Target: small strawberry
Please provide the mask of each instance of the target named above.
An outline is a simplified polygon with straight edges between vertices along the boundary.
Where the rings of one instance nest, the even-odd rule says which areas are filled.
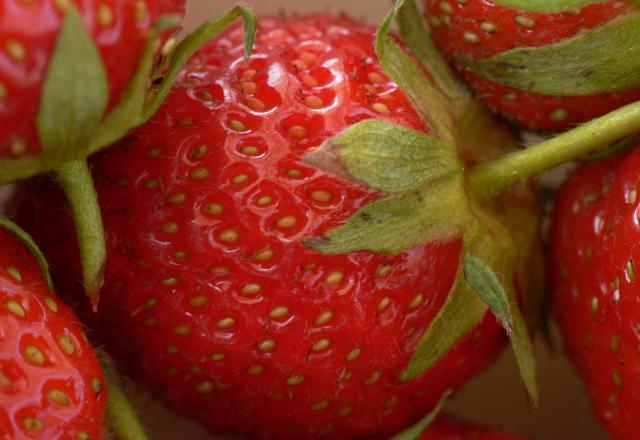
[[[52,295],[38,261],[16,234],[16,228],[0,218],[0,439],[80,440],[103,439],[106,396],[103,376],[98,362],[72,310]]]
[[[637,30],[640,25],[640,6],[637,1],[596,1],[588,0],[566,1],[544,0],[540,1],[518,0],[426,0],[426,11],[435,41],[475,90],[481,100],[510,119],[527,128],[542,130],[564,130],[640,99],[640,37]]]
[[[586,384],[595,412],[616,440],[633,440],[638,438],[637,420],[640,413],[640,385],[637,380],[640,367],[637,346],[640,316],[637,268],[640,261],[640,253],[637,245],[640,235],[638,215],[640,174],[640,148],[636,147],[632,152],[611,159],[581,166],[568,180],[557,197],[555,217],[550,237],[550,262],[553,293],[553,313],[562,331],[566,349]]]

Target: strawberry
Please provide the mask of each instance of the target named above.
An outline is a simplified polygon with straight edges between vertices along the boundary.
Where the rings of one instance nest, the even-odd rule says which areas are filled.
[[[0,222],[0,319],[0,439],[6,440],[13,439],[103,439],[106,396],[103,375],[95,355],[84,334],[72,310],[53,295],[36,260],[22,241],[7,228],[8,224],[4,220]]]
[[[109,106],[113,107],[119,100],[125,87],[137,70],[149,31],[159,17],[169,14],[183,14],[186,0],[162,0],[158,1],[120,0],[97,1],[45,0],[35,1],[5,0],[0,8],[0,56],[2,60],[0,64],[0,157],[17,156],[39,152],[41,147],[36,121],[43,83],[64,15],[71,6],[76,4],[88,31],[96,44],[105,66],[109,90]]]
[[[442,416],[430,425],[419,438],[419,440],[523,440],[522,437],[495,431],[482,427],[475,426],[465,422],[462,422],[450,417]]]
[[[638,437],[637,417],[640,412],[640,386],[637,381],[637,372],[640,367],[637,356],[637,325],[639,317],[636,267],[640,259],[636,244],[640,236],[638,229],[638,205],[637,190],[639,182],[640,148],[636,148],[626,154],[603,161],[584,165],[571,175],[557,197],[554,222],[550,237],[550,262],[553,293],[553,313],[562,331],[566,350],[585,382],[594,411],[616,440],[632,440]]]
[[[636,1],[574,1],[570,2],[514,0],[425,0],[426,11],[435,41],[475,90],[478,97],[489,106],[520,125],[531,129],[561,131],[640,99],[640,78],[637,73],[638,22],[640,18],[640,7]]]

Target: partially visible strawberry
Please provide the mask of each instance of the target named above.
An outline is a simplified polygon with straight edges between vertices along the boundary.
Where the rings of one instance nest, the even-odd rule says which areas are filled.
[[[457,420],[447,416],[441,416],[427,428],[418,440],[524,440],[523,437],[496,431],[485,427],[481,427]]]
[[[564,130],[602,115],[629,103],[640,99],[640,80],[634,86],[625,89],[599,93],[564,93],[557,95],[538,93],[528,90],[529,83],[538,82],[538,75],[533,73],[522,83],[522,88],[509,86],[486,78],[473,64],[465,66],[464,59],[484,60],[523,48],[531,49],[549,47],[597,30],[624,17],[639,13],[640,7],[634,1],[595,1],[559,12],[547,12],[533,11],[534,6],[549,5],[549,10],[557,9],[557,2],[532,2],[525,10],[507,5],[514,0],[426,0],[426,14],[430,22],[433,36],[440,48],[456,66],[475,90],[480,99],[510,119],[527,128],[543,130]],[[569,85],[578,77],[589,75],[602,66],[588,66],[588,57],[594,54],[587,51],[583,54],[572,52],[572,56],[587,58],[582,71],[578,68],[570,73],[558,73],[557,82]],[[526,64],[526,54],[523,62],[503,60],[503,66],[523,69]],[[626,51],[628,47],[618,53],[610,52],[611,60],[619,57],[633,59]],[[550,62],[546,69],[551,73],[557,66]],[[564,64],[571,61],[568,56]],[[609,84],[602,84],[604,90]],[[634,46],[630,41],[627,46]]]
[[[302,18],[262,18],[252,58],[242,60],[243,33],[238,27],[223,34],[196,55],[155,117],[121,144],[98,156],[93,162],[109,251],[99,312],[108,346],[175,409],[199,420],[215,432],[239,432],[255,438],[347,438],[396,431],[430,410],[446,389],[455,389],[493,360],[505,340],[504,331],[484,307],[470,331],[427,372],[406,383],[400,380],[422,336],[447,299],[459,270],[463,243],[459,237],[446,237],[397,254],[360,251],[331,256],[312,250],[304,242],[342,224],[362,207],[387,196],[364,185],[320,171],[300,161],[306,153],[359,121],[375,118],[425,133],[432,131],[431,121],[421,119],[405,93],[383,72],[373,48],[375,30],[345,18],[314,16]],[[41,185],[22,205],[23,218],[40,239],[56,270],[62,286],[73,290],[77,276],[72,233],[63,200]],[[535,225],[535,203],[526,202],[520,213],[529,225]],[[488,130],[483,134],[501,146],[505,141]],[[514,197],[505,211],[521,203]],[[533,235],[526,228],[519,231],[528,238]]]
[[[0,225],[0,439],[81,440],[98,440],[104,437],[104,417],[106,397],[102,372],[94,354],[73,311],[53,296],[34,257],[18,238]]]
[[[0,157],[19,156],[40,151],[40,141],[35,121],[39,106],[42,86],[65,11],[72,5],[78,8],[85,24],[100,52],[107,71],[110,91],[110,107],[117,103],[125,87],[137,69],[149,31],[159,17],[169,14],[183,14],[186,0],[90,0],[86,1],[64,0],[40,0],[36,1],[4,0],[0,6]]]
[[[582,166],[571,175],[556,199],[555,216],[550,238],[550,262],[553,293],[553,313],[562,331],[566,350],[585,382],[595,413],[616,440],[634,440],[638,438],[640,409],[640,360],[638,356],[638,324],[640,320],[640,296],[638,273],[640,258],[639,198],[640,178],[640,146],[633,151],[618,157]]]

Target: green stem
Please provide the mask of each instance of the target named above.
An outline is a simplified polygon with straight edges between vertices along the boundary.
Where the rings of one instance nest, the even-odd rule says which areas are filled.
[[[102,364],[107,388],[107,415],[110,426],[118,439],[123,440],[149,440],[142,424],[139,420],[134,409],[121,387],[120,382],[120,378],[111,360],[103,351],[98,354],[102,360]]]
[[[597,149],[605,147],[622,138],[640,130],[640,102],[636,102],[585,124],[532,147],[508,154],[497,160],[480,164],[468,173],[468,179],[469,187],[479,201],[486,201],[498,195],[511,185],[519,181],[536,176],[563,163],[576,159]]]
[[[95,305],[98,299],[98,294],[103,283],[104,269],[106,258],[106,249],[102,219],[97,196],[89,168],[85,160],[76,160],[59,165],[56,169],[57,175],[69,202],[76,227],[76,231],[82,265],[83,283],[86,293]]]

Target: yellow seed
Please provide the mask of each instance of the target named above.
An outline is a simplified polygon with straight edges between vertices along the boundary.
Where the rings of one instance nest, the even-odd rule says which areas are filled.
[[[182,192],[178,192],[171,194],[168,198],[168,202],[172,204],[180,204],[186,201],[186,194]]]
[[[515,16],[515,21],[520,25],[527,28],[531,28],[535,26],[536,22],[536,20],[530,17],[524,16]]]
[[[203,295],[199,295],[193,297],[189,299],[189,304],[192,306],[196,307],[200,307],[204,306],[209,302],[209,298],[207,296]]]
[[[254,79],[257,74],[257,71],[254,69],[249,69],[245,71],[244,71],[241,76],[242,80],[249,81]]]
[[[398,401],[398,397],[397,396],[393,396],[387,400],[384,404],[384,407],[388,409],[389,408],[391,408],[397,405]]]
[[[424,296],[421,292],[412,298],[408,305],[409,308],[412,309],[419,307],[423,302],[424,300]]]
[[[250,283],[246,285],[242,288],[242,293],[248,295],[252,295],[256,294],[260,292],[262,288],[260,284],[256,283]]]
[[[233,177],[232,182],[234,184],[241,184],[246,182],[249,180],[249,176],[246,174],[240,174]]]
[[[554,121],[559,122],[564,121],[568,116],[568,111],[564,109],[556,109],[549,114],[549,118]]]
[[[236,120],[231,120],[229,124],[230,128],[236,131],[244,131],[247,129],[246,128],[245,124],[240,121]]]
[[[480,24],[480,28],[484,31],[490,33],[494,33],[498,30],[497,26],[493,23],[489,21],[482,21]]]
[[[0,370],[0,389],[4,388],[8,388],[12,385],[12,381],[5,375]]]
[[[313,109],[318,109],[322,108],[323,104],[324,104],[321,98],[317,96],[309,96],[304,99],[304,101],[305,105]]]
[[[317,318],[315,319],[314,323],[317,325],[323,325],[327,323],[331,320],[333,316],[333,312],[332,311],[328,309],[319,314]]]
[[[167,277],[169,278],[162,279],[160,282],[161,285],[166,287],[170,287],[174,286],[178,284],[178,282],[177,278],[173,277]]]
[[[199,384],[198,384],[196,388],[198,393],[203,394],[207,394],[213,392],[214,388],[213,384],[210,382],[206,381]]]
[[[262,101],[259,99],[252,97],[248,98],[247,99],[247,104],[250,109],[257,112],[261,112],[265,110],[266,108],[266,104]]]
[[[505,100],[512,102],[516,101],[517,100],[517,96],[515,93],[511,92],[508,93],[504,95]]]
[[[378,371],[377,371],[373,373],[365,380],[366,385],[372,385],[376,383],[380,378],[381,377],[381,373]]]
[[[166,347],[166,353],[169,354],[176,354],[179,352],[179,348],[173,345],[170,345]]]
[[[274,252],[272,248],[270,246],[259,251],[255,254],[254,255],[253,259],[260,261],[265,261],[269,260],[274,257]]]
[[[342,417],[344,417],[352,413],[353,409],[353,407],[349,406],[341,408],[338,411],[338,415]]]
[[[218,353],[211,355],[211,358],[216,361],[218,361],[223,359],[227,356],[223,353]]]
[[[70,400],[68,396],[63,392],[59,390],[55,389],[53,389],[49,391],[48,396],[49,400],[59,405],[63,406],[67,406],[70,404]]]
[[[47,306],[53,313],[57,313],[58,309],[58,305],[57,304],[53,298],[46,296],[48,297],[45,297],[44,301]]]
[[[216,215],[222,213],[224,209],[222,205],[219,203],[210,203],[206,205],[203,207],[204,211],[210,214]]]
[[[320,411],[325,409],[328,407],[329,403],[327,400],[322,400],[324,401],[317,402],[311,405],[311,409],[315,411]]]
[[[188,335],[191,333],[191,329],[186,325],[182,325],[174,327],[173,332],[174,334],[182,336]]]
[[[288,315],[290,309],[284,306],[276,306],[270,311],[269,316],[270,318],[274,319],[278,319]]]
[[[251,365],[247,371],[249,375],[256,375],[261,373],[264,369],[263,365],[255,364],[253,365]]]
[[[45,362],[45,357],[41,350],[36,347],[32,345],[27,345],[23,350],[23,357],[30,363],[36,365],[43,365]]]
[[[65,335],[62,335],[58,337],[58,342],[63,351],[68,355],[72,355],[75,351],[75,347],[73,342],[69,336]]]
[[[299,384],[303,382],[304,380],[304,376],[302,375],[293,375],[295,376],[290,376],[286,379],[286,383],[291,386],[294,386]]]
[[[236,321],[233,317],[226,317],[221,319],[217,322],[217,326],[220,328],[226,329],[230,328],[234,326]]]
[[[41,431],[44,429],[44,425],[43,421],[37,418],[33,417],[25,417],[22,421],[22,425],[25,430],[30,432],[37,431]]]
[[[27,142],[22,139],[17,139],[11,144],[10,149],[10,151],[13,156],[18,156],[16,157],[22,156],[27,153]]]
[[[377,72],[369,72],[367,76],[370,83],[375,84],[380,84],[384,82],[385,82],[385,77],[379,73]]]
[[[326,350],[329,347],[330,343],[329,339],[325,338],[322,338],[313,344],[312,349],[312,350],[317,352]]]
[[[151,328],[156,327],[157,323],[157,319],[154,317],[148,317],[144,320],[143,324],[147,327]]]
[[[191,178],[197,180],[203,180],[209,177],[210,175],[210,171],[209,169],[204,167],[200,167],[191,172],[190,175]]]
[[[381,311],[385,309],[390,305],[391,300],[389,297],[385,297],[383,298],[382,298],[378,305],[378,310]]]
[[[635,264],[633,259],[629,259],[627,263],[627,266],[625,271],[626,273],[627,279],[631,282],[635,281],[636,279],[636,273]]]
[[[224,231],[220,233],[219,238],[221,241],[228,242],[233,242],[239,239],[239,235],[238,231],[231,229]]]
[[[297,224],[297,218],[293,215],[287,215],[283,217],[282,217],[276,221],[276,226],[280,228],[285,229],[291,228]]]
[[[257,348],[261,351],[266,352],[272,351],[274,349],[275,345],[275,341],[272,339],[265,339],[257,344]]]
[[[248,82],[243,82],[240,86],[242,92],[246,94],[252,94],[256,92],[257,90],[257,86],[255,82],[247,81]]]
[[[305,127],[301,126],[291,126],[288,131],[289,135],[293,137],[300,138],[304,137],[307,133],[307,131]]]
[[[98,8],[98,24],[102,27],[106,27],[110,26],[113,22],[113,13],[111,9],[108,5],[104,4],[100,4]]]
[[[26,49],[23,44],[13,39],[8,39],[5,43],[5,49],[8,55],[16,61],[20,62],[25,60],[26,54]]]
[[[6,272],[17,281],[22,281],[22,276],[20,271],[16,268],[12,266],[10,266],[5,268]]]
[[[144,183],[144,187],[148,189],[152,189],[158,187],[159,183],[159,180],[157,179],[149,179]]]
[[[5,307],[12,313],[17,316],[23,318],[26,316],[26,312],[23,306],[18,302],[14,300],[7,300],[5,303]]]
[[[7,96],[8,92],[6,87],[1,81],[0,84],[0,100],[4,100]]]
[[[325,203],[330,202],[332,198],[332,196],[330,192],[323,190],[314,190],[316,191],[312,191],[310,195],[313,200],[318,202]]]
[[[301,177],[303,174],[300,170],[296,169],[286,169],[285,172],[288,176],[292,177],[297,178]]]
[[[249,145],[250,146],[244,146],[240,148],[240,152],[246,155],[253,156],[260,154],[260,150],[258,147]]]
[[[313,76],[309,75],[304,75],[302,79],[302,80],[307,86],[312,87],[316,87],[318,84],[318,82]]]
[[[155,158],[153,157],[158,157],[162,151],[161,148],[157,147],[154,147],[147,152],[147,156],[150,157]]]
[[[207,145],[201,144],[193,148],[190,153],[190,159],[194,160],[199,159],[206,155],[208,151],[208,149]]]
[[[361,350],[360,348],[356,348],[347,354],[346,359],[348,361],[352,361],[356,359],[360,356],[361,352]]]
[[[329,273],[329,274],[325,279],[326,282],[330,284],[336,284],[341,282],[344,278],[344,273],[341,271],[337,271],[337,270]]]
[[[378,267],[376,271],[376,277],[377,277],[381,278],[386,276],[391,272],[392,266],[389,264],[383,264]]]
[[[226,275],[230,273],[230,271],[227,267],[221,266],[217,266],[219,267],[214,267],[211,271],[213,275],[218,276],[222,276]]]
[[[146,3],[142,0],[140,0],[136,2],[135,9],[135,17],[136,21],[141,22],[147,19],[148,12]]]
[[[259,205],[263,205],[271,203],[273,199],[271,196],[261,196],[257,201],[257,202]]]
[[[174,234],[178,232],[179,228],[178,224],[174,222],[170,222],[163,225],[162,230],[167,233],[172,234]]]
[[[442,1],[439,5],[441,11],[447,14],[453,14],[453,7],[448,2]]]
[[[470,31],[466,31],[463,33],[463,37],[466,42],[473,43],[478,43],[481,41],[479,36],[475,33]]]
[[[390,111],[387,105],[383,103],[375,103],[372,105],[372,109],[377,112],[380,113],[386,114],[390,112]]]
[[[60,12],[65,12],[71,5],[71,0],[55,0],[55,5],[56,9]]]
[[[177,251],[173,254],[176,259],[184,259],[187,255],[188,254],[184,251]]]
[[[351,379],[353,374],[351,371],[346,370],[341,374],[340,379],[340,380],[345,381],[347,381]]]

